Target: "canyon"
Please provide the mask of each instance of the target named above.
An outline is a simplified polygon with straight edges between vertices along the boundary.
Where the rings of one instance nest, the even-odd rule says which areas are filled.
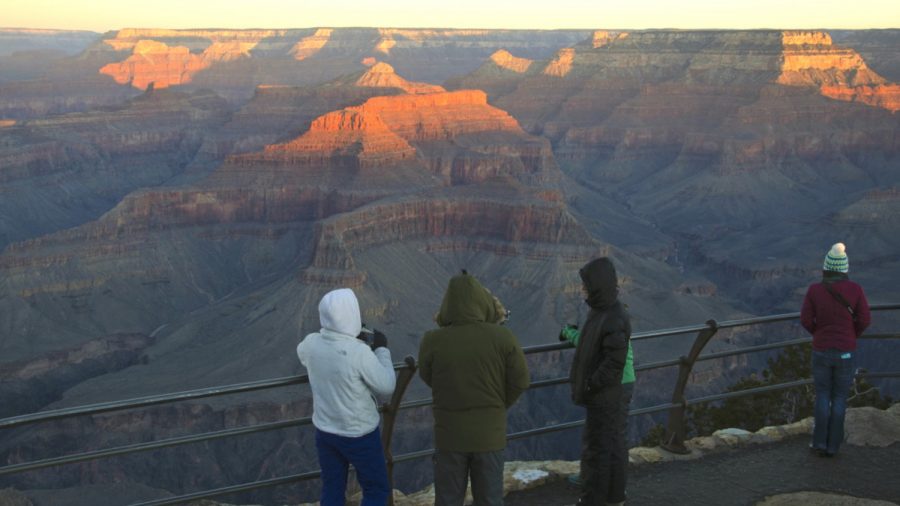
[[[449,277],[463,268],[480,278],[512,312],[508,325],[524,345],[554,343],[560,326],[585,318],[577,269],[593,256],[612,256],[636,331],[798,310],[806,286],[817,279],[824,254],[833,242],[847,242],[852,274],[874,303],[900,301],[891,273],[900,268],[900,84],[900,31],[569,31],[305,28],[286,30],[194,30],[130,29],[102,34],[0,31],[0,40],[17,40],[16,52],[0,53],[0,383],[1,416],[303,373],[292,351],[303,335],[318,329],[317,300],[329,289],[351,286],[359,297],[364,320],[387,333],[395,361],[417,352],[419,336],[431,327]],[[175,464],[154,471],[140,455],[30,473],[0,481],[20,489],[78,488],[89,482],[123,498],[135,490],[178,493],[295,472],[311,464],[309,433],[300,431],[168,452],[175,462],[198,462],[192,474]],[[239,399],[204,401],[62,422],[0,435],[0,460],[12,463],[84,450],[309,414],[308,392],[300,388]],[[579,415],[564,399],[535,393],[511,417],[516,428]],[[698,373],[704,388],[723,385],[763,362],[765,357],[716,362]],[[676,357],[686,351],[686,341],[636,342],[639,364]],[[417,450],[430,444],[430,417],[421,412],[406,422],[399,448]],[[667,378],[649,374],[640,380],[635,407],[668,401]],[[866,343],[865,368],[891,371],[891,343]],[[724,333],[715,350],[774,340],[768,331]],[[559,353],[532,361],[534,375],[564,375],[567,356]],[[262,493],[260,503],[300,502],[309,489]],[[655,422],[648,416],[633,426],[633,439]],[[877,324],[894,330],[900,318],[884,314]],[[796,326],[774,329],[779,338],[798,337]],[[423,384],[413,383],[410,399],[428,396]],[[131,492],[115,487],[113,482],[135,484]],[[576,443],[555,445],[575,452]]]

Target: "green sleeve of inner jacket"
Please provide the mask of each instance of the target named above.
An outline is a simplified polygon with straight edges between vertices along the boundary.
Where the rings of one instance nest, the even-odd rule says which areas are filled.
[[[635,383],[635,374],[633,362],[634,362],[632,345],[630,339],[629,341],[626,362],[623,372],[622,383],[624,384],[631,383]]]
[[[567,326],[562,329],[561,335],[574,346],[577,346],[579,341],[580,336],[580,332],[578,328],[571,326]]]

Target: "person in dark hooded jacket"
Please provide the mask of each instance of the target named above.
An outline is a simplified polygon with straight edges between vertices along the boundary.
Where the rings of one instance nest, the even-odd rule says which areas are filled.
[[[503,505],[503,473],[507,410],[529,386],[529,374],[522,349],[512,332],[498,324],[505,315],[499,313],[493,296],[472,276],[464,273],[451,278],[436,320],[441,328],[427,332],[421,341],[418,360],[420,376],[432,390],[435,441],[434,472],[436,506],[462,506],[470,478],[475,506]]]
[[[582,490],[579,505],[601,506],[607,504],[620,504],[625,502],[625,475],[627,459],[618,454],[627,446],[621,439],[625,436],[620,429],[623,391],[622,383],[623,371],[626,365],[631,333],[630,318],[624,306],[618,299],[618,286],[615,268],[610,258],[602,257],[587,263],[579,272],[590,311],[581,331],[570,372],[573,403],[587,408],[581,462],[581,482]]]

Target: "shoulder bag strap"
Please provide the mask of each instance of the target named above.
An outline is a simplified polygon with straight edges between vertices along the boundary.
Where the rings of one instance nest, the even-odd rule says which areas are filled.
[[[830,283],[823,283],[823,285],[828,292],[838,301],[843,304],[851,316],[853,321],[856,322],[857,316],[851,306],[847,301],[841,294],[834,290]]]

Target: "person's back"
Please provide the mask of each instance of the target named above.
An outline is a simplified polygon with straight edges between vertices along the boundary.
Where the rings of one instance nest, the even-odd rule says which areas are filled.
[[[848,397],[855,370],[857,339],[870,324],[870,309],[862,288],[848,278],[849,264],[844,243],[835,243],[826,255],[822,272],[822,281],[810,285],[804,298],[801,313],[801,323],[808,332],[813,335],[812,368],[816,393],[813,438],[810,448],[820,455],[830,457],[838,452],[844,436],[844,420]]]
[[[870,324],[871,319],[869,306],[862,287],[848,278],[846,274],[832,271],[823,271],[823,281],[809,285],[801,313],[801,323],[813,336],[813,347],[818,350],[833,349],[852,351],[856,349],[857,339]],[[838,296],[849,304],[851,312]],[[838,295],[833,295],[831,291]]]
[[[419,358],[419,375],[432,388],[436,455],[435,474],[436,504],[462,504],[467,478],[471,471],[475,504],[502,504],[502,452],[506,445],[506,411],[528,386],[529,380],[524,355],[516,338],[508,329],[492,322],[501,319],[495,312],[493,299],[474,277],[463,274],[451,279],[437,320],[441,328],[426,333],[420,345]],[[486,458],[490,459],[483,467],[480,463]],[[496,480],[499,469],[499,492]],[[477,471],[486,466],[484,474]]]
[[[343,506],[349,463],[357,470],[357,478],[363,490],[362,506],[383,506],[387,502],[390,491],[378,424],[381,418],[373,395],[388,395],[393,392],[396,379],[385,335],[378,333],[372,350],[364,341],[357,338],[362,328],[358,302],[352,290],[346,288],[328,292],[319,303],[321,330],[308,335],[297,345],[297,354],[301,364],[306,367],[313,396],[313,423],[316,429],[316,443],[323,483],[321,501],[322,506]]]

